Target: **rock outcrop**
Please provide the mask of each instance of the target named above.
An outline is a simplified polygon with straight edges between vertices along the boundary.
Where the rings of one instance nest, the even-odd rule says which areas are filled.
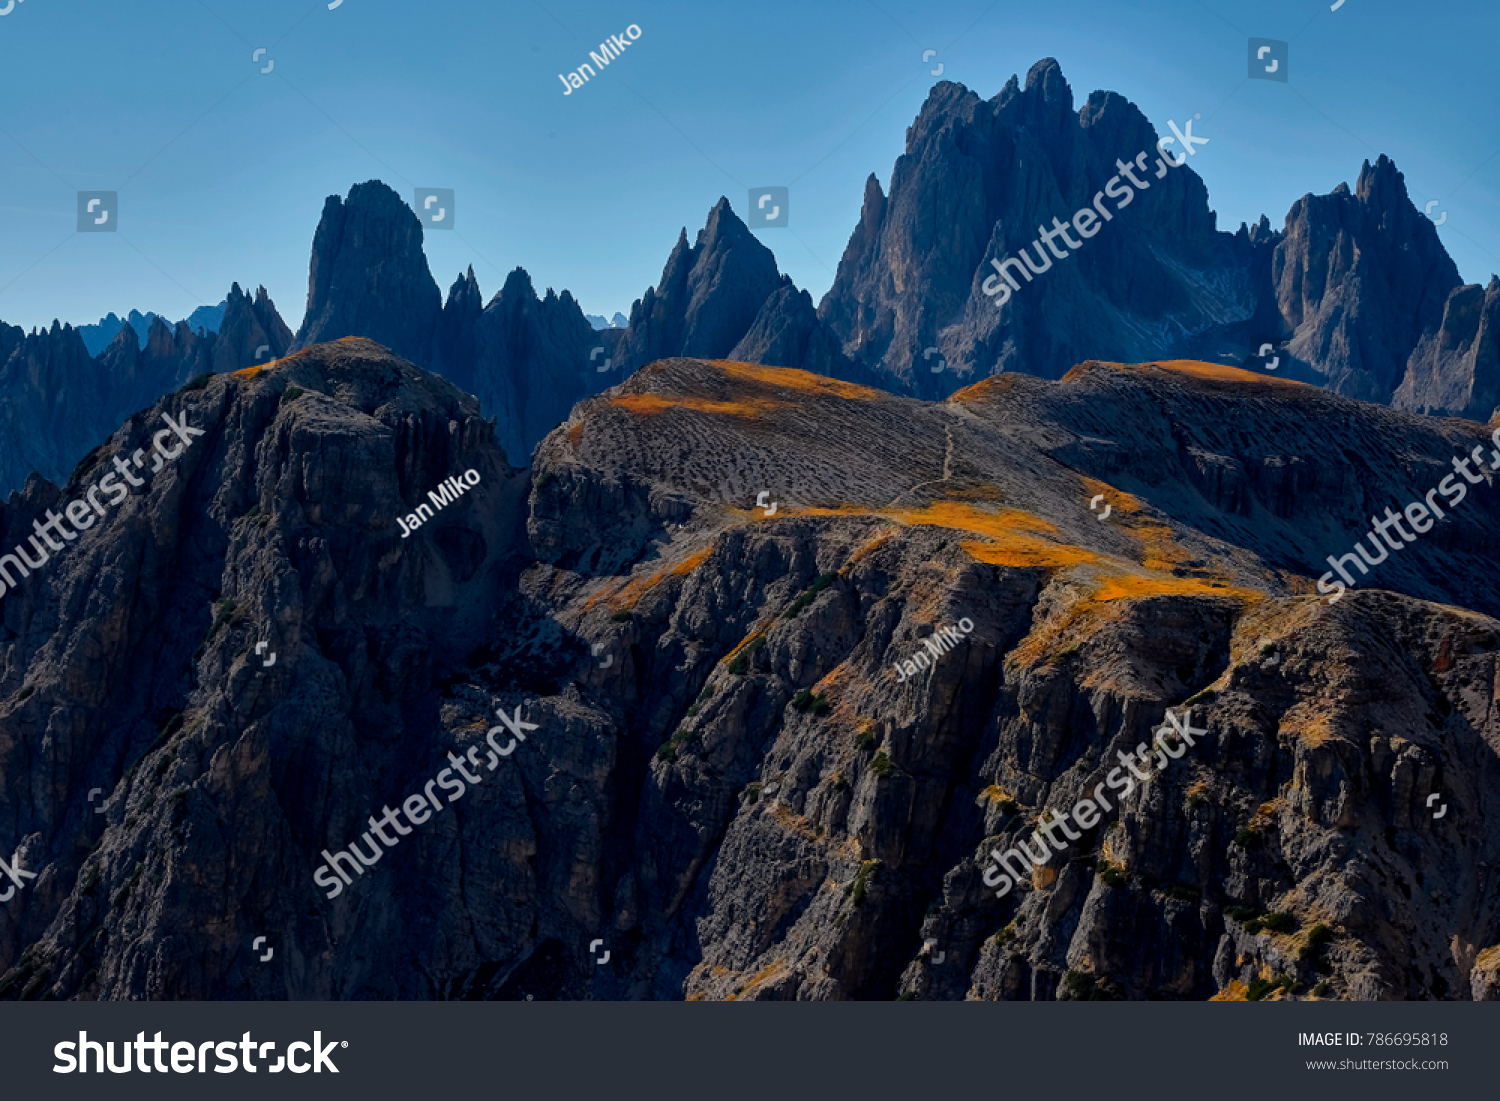
[[[660,282],[631,307],[629,327],[617,351],[620,364],[627,373],[659,358],[674,356],[724,357],[746,336],[765,302],[782,286],[774,257],[733,212],[727,198],[721,198],[711,211],[706,224],[690,247],[684,228],[665,265]]]
[[[1490,426],[1412,416],[1279,379],[1200,363],[1084,364],[1060,381],[1007,375],[931,404],[812,374],[725,361],[666,359],[580,405],[539,447],[530,479],[515,477],[474,399],[366,341],[340,340],[182,392],[130,420],[59,488],[36,480],[0,513],[0,550],[81,491],[171,414],[205,431],[185,455],[0,603],[0,841],[39,876],[0,912],[0,998],[1240,998],[1494,998],[1500,911],[1490,880],[1500,846],[1487,793],[1500,783],[1496,696],[1500,601],[1491,561],[1500,503],[1485,485],[1332,604],[1313,581],[1387,503],[1403,506],[1490,438]],[[1171,710],[1199,732],[1122,794],[1107,782],[1121,754],[1152,741]],[[448,792],[460,762],[474,776],[428,820],[375,827],[443,772]],[[999,898],[990,854],[1026,842],[1049,857]],[[1103,788],[1103,811],[1049,848],[1036,823]],[[414,517],[427,492],[469,468],[479,483],[440,509]],[[362,842],[370,865],[314,880],[326,857]],[[276,966],[253,964],[248,945],[276,929]],[[588,957],[596,938],[612,951],[609,969]]]
[[[819,314],[842,339],[846,354],[881,368],[905,392],[923,393],[926,349],[935,347],[948,362],[942,393],[997,372],[1018,371],[1055,378],[1084,358],[1135,359],[1164,356],[1180,343],[1211,330],[1231,329],[1256,314],[1259,293],[1249,277],[1252,257],[1247,240],[1216,230],[1205,187],[1190,165],[1168,169],[1158,164],[1155,132],[1135,105],[1115,93],[1095,92],[1079,112],[1055,60],[1035,64],[1022,87],[1014,78],[989,102],[952,81],[936,84],[908,134],[906,151],[895,163],[888,197],[873,178],[867,181],[862,214]],[[1020,255],[1056,217],[1067,222],[1141,153],[1145,163],[1134,170],[1147,187],[1137,190],[1116,181],[1134,196],[1076,250],[1055,259],[1045,248],[1035,265],[1045,273],[1025,282],[1003,307],[981,292],[995,262]]]
[[[1405,376],[1393,399],[1394,406],[1424,413],[1482,419],[1490,418],[1500,405],[1500,277],[1492,276],[1488,286],[1466,285],[1452,290],[1444,307],[1441,323],[1435,331],[1426,331],[1407,364]]]
[[[414,361],[424,364],[430,360],[443,302],[422,248],[423,230],[416,216],[396,192],[377,179],[353,186],[347,199],[329,195],[313,240],[306,313],[295,338],[295,349],[352,335],[371,339]]]
[[[1294,204],[1275,252],[1273,279],[1290,355],[1312,367],[1331,390],[1367,400],[1389,402],[1407,374],[1407,364],[1425,333],[1437,330],[1444,317],[1444,304],[1461,281],[1432,224],[1410,201],[1402,175],[1383,154],[1373,166],[1365,161],[1353,192],[1342,183],[1328,196],[1305,196]],[[1427,388],[1417,377],[1406,384],[1409,393],[1426,395]]]

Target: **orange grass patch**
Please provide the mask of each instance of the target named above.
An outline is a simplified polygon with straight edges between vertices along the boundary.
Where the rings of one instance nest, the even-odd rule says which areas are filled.
[[[997,397],[1016,384],[1017,374],[1007,373],[988,377],[961,389],[950,396],[948,401],[965,404]]]
[[[874,401],[889,400],[890,395],[880,391],[805,371],[789,368],[769,367],[729,360],[710,360],[712,365],[735,379],[810,394],[829,394],[852,400]]]
[[[593,608],[600,600],[605,600],[612,611],[632,609],[642,596],[667,576],[679,576],[690,572],[708,558],[714,547],[710,544],[680,560],[662,567],[645,579],[638,574],[631,577],[621,585],[603,588],[589,597],[584,606],[586,611]]]
[[[1308,388],[1309,384],[1275,376],[1210,362],[1186,360],[1152,361],[1134,364],[1109,361],[1088,361],[1071,368],[1062,378],[1063,383],[1074,381],[1091,369],[1104,368],[1137,372],[1155,368],[1173,372],[1208,381],[1248,384],[1253,383]]]
[[[742,401],[716,401],[692,397],[669,398],[658,394],[647,393],[622,395],[609,400],[609,404],[639,415],[652,415],[664,413],[673,409],[685,409],[710,414],[754,419],[781,409],[790,408],[789,403],[761,398],[754,398]]]

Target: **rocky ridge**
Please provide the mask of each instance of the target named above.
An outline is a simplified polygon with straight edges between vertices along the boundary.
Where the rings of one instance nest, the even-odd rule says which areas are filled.
[[[830,378],[727,361],[665,359],[579,406],[539,447],[530,478],[514,474],[472,398],[368,342],[344,339],[165,398],[162,407],[207,429],[201,446],[21,593],[4,597],[0,677],[0,834],[41,877],[0,913],[0,997],[991,998],[1496,997],[1500,907],[1494,899],[1498,592],[1488,563],[1500,508],[1489,483],[1359,589],[1323,603],[1312,580],[1385,503],[1404,504],[1490,429],[1367,405],[1309,386],[1201,363],[1083,364],[1058,382],[1012,374],[931,404]],[[1002,900],[984,882],[989,853],[1024,840],[1045,808],[1065,810],[1182,707],[1207,736]],[[467,794],[330,902],[310,879],[324,849],[338,849],[457,754],[482,753],[498,708],[536,728]],[[130,421],[59,490],[37,484],[0,514],[5,545],[147,431],[154,410]],[[394,522],[446,476],[473,467],[482,485],[402,540]],[[892,668],[960,619],[973,631],[916,678]],[[278,966],[250,966],[248,944],[271,931]],[[604,938],[615,962],[596,967],[585,946]],[[277,665],[262,668],[251,647],[270,637]],[[90,788],[104,788],[106,814],[91,814]]]

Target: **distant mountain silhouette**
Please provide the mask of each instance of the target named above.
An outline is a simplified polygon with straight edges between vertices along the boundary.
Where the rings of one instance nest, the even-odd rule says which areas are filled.
[[[624,328],[628,326],[628,320],[623,314],[616,312],[612,320],[607,320],[601,315],[586,314],[585,318],[595,330],[615,328]]]
[[[107,348],[122,328],[128,324],[137,335],[139,349],[145,348],[145,335],[158,315],[152,312],[141,313],[132,309],[124,320],[112,312],[96,324],[75,327],[90,355],[97,357]],[[222,323],[227,301],[215,306],[199,306],[185,320],[190,329],[195,332],[202,329],[209,333],[216,333]]]
[[[397,192],[375,179],[327,200],[312,242],[307,309],[294,337],[262,291],[253,300],[239,291],[173,327],[150,315],[108,316],[95,326],[0,336],[0,397],[13,424],[53,424],[50,438],[13,437],[0,446],[0,491],[16,488],[33,472],[59,479],[98,433],[133,409],[200,373],[228,371],[345,336],[368,337],[477,395],[508,458],[525,465],[538,441],[581,400],[659,358],[727,358],[802,369],[933,400],[990,375],[1017,372],[1055,379],[1082,360],[1143,361],[1193,357],[1260,369],[1259,348],[1274,347],[1279,375],[1416,412],[1485,418],[1500,400],[1500,284],[1463,286],[1431,223],[1413,205],[1396,166],[1384,155],[1362,166],[1355,186],[1297,200],[1278,231],[1265,216],[1231,233],[1220,230],[1192,161],[1175,168],[1156,158],[1157,133],[1135,104],[1113,92],[1094,92],[1079,109],[1056,61],[1046,58],[987,101],[955,82],[936,83],[914,122],[885,190],[873,174],[832,286],[817,306],[778,269],[775,257],[721,197],[691,242],[684,226],[655,284],[605,329],[564,290],[538,295],[525,269],[516,267],[486,305],[472,269],[456,278],[445,301],[426,261],[421,223]],[[1043,254],[1037,234],[1121,188],[1121,163],[1140,154],[1142,187],[1074,252]],[[1030,251],[1047,264],[996,307],[994,265]],[[101,405],[68,398],[77,393],[100,395]],[[127,328],[136,347],[116,347]]]

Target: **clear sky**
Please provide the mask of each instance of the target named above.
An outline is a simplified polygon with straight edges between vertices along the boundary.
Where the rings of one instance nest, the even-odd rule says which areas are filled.
[[[542,288],[571,289],[586,311],[611,316],[655,283],[680,227],[694,235],[720,194],[743,216],[750,186],[790,186],[790,227],[758,231],[786,273],[820,299],[857,218],[866,175],[887,183],[936,68],[987,98],[1043,56],[1057,57],[1079,103],[1100,87],[1133,100],[1160,130],[1201,112],[1195,132],[1212,140],[1194,159],[1224,229],[1266,213],[1278,229],[1295,198],[1356,180],[1361,161],[1385,151],[1397,162],[1418,205],[1437,198],[1440,237],[1470,283],[1500,271],[1500,133],[1493,76],[1500,7],[1491,0],[1345,0],[1336,12],[1330,0],[755,0],[344,0],[334,11],[322,0],[20,0],[0,22],[0,319],[29,328],[59,319],[79,324],[134,308],[178,318],[223,298],[231,282],[265,286],[294,330],[305,308],[310,243],[325,197],[377,177],[408,197],[418,185],[456,190],[456,232],[428,232],[425,249],[442,290],[471,263],[487,299],[517,264]],[[632,23],[642,32],[617,60],[569,97],[558,78]],[[1246,80],[1248,36],[1290,41],[1289,83]],[[76,233],[77,190],[118,190],[120,233]]]

